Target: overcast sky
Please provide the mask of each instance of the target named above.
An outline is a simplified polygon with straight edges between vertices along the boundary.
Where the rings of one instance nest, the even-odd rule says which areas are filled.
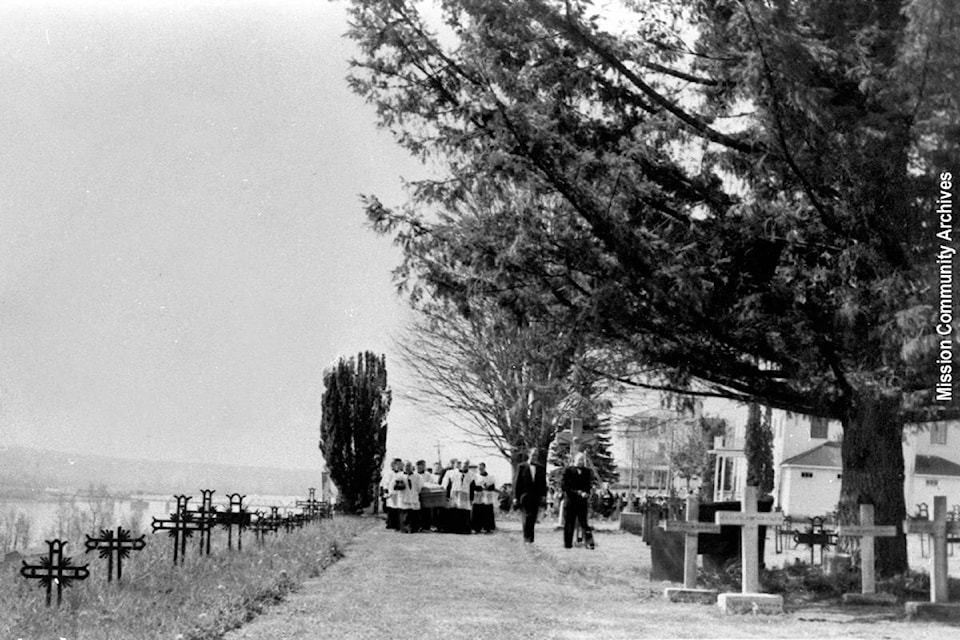
[[[395,396],[390,418],[389,455],[434,458],[439,440],[445,457],[465,453],[458,434],[411,404],[392,342],[407,313],[389,278],[400,254],[366,227],[358,195],[374,192],[395,203],[401,199],[400,176],[414,178],[423,170],[375,126],[372,109],[348,91],[345,80],[351,50],[342,2],[124,2],[4,3],[0,8],[0,446],[23,445],[122,456],[313,468],[321,463],[317,447],[323,368],[340,356],[367,349],[386,353]]]

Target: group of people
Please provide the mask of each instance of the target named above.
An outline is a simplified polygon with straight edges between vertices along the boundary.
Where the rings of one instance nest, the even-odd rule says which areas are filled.
[[[469,460],[459,461],[453,458],[447,467],[427,468],[424,459],[413,463],[396,458],[391,461],[391,470],[383,474],[380,487],[387,519],[387,528],[408,533],[431,531],[458,533],[492,533],[496,528],[494,511],[499,496],[493,476],[487,472],[485,463],[480,462],[474,472]],[[424,488],[429,490],[424,494],[442,494],[442,506],[421,505],[421,492]]]
[[[500,502],[495,480],[481,461],[473,471],[469,460],[452,459],[447,467],[427,468],[424,459],[413,463],[394,458],[389,471],[382,476],[381,495],[387,517],[387,528],[408,533],[431,531],[458,533],[492,533],[495,529],[495,506]],[[593,548],[592,529],[587,521],[589,502],[595,482],[595,474],[587,464],[587,454],[578,451],[573,458],[573,463],[564,469],[561,478],[564,548],[572,548],[575,533],[578,529],[588,548]],[[548,490],[547,472],[536,448],[530,448],[525,462],[519,464],[512,486],[514,507],[520,509],[524,542],[534,542],[537,519]],[[441,494],[442,507],[421,504],[422,496]]]

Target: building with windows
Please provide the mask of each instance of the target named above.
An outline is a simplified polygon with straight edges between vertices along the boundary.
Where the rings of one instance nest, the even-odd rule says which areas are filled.
[[[794,518],[822,516],[835,510],[839,500],[842,477],[841,445],[842,427],[839,422],[817,417],[773,411],[771,419],[775,473],[774,488],[775,507]],[[916,513],[921,504],[931,505],[933,495],[947,495],[949,507],[960,504],[960,421],[951,421],[909,425],[905,426],[903,447],[905,471],[904,494],[908,513]],[[746,480],[746,461],[743,448],[746,420],[731,421],[733,433],[717,440],[713,453],[717,458],[714,500],[739,500]]]

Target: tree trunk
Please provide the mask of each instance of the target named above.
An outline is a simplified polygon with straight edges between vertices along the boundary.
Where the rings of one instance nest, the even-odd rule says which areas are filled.
[[[900,397],[884,395],[872,390],[862,390],[854,394],[843,421],[842,463],[843,467],[841,495],[838,515],[841,523],[852,524],[859,520],[859,504],[873,504],[875,508],[875,522],[879,525],[901,525],[906,515],[904,492],[904,468],[902,434],[903,424],[900,415]],[[876,538],[876,568],[878,576],[891,576],[905,572],[908,568],[905,536],[901,536]]]

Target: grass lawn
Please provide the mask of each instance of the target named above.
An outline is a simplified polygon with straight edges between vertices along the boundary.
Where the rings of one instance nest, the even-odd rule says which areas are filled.
[[[562,549],[561,534],[551,523],[540,524],[534,545],[524,545],[517,523],[504,521],[499,532],[490,535],[400,534],[376,526],[357,537],[346,558],[263,615],[225,636],[231,640],[292,640],[300,638],[390,639],[447,637],[452,634],[487,640],[514,638],[853,638],[929,638],[957,632],[957,628],[937,623],[905,621],[902,608],[847,609],[830,602],[790,602],[785,616],[726,616],[713,606],[668,604],[661,595],[667,584],[649,581],[649,549],[638,537],[610,530],[597,532],[598,550]]]

